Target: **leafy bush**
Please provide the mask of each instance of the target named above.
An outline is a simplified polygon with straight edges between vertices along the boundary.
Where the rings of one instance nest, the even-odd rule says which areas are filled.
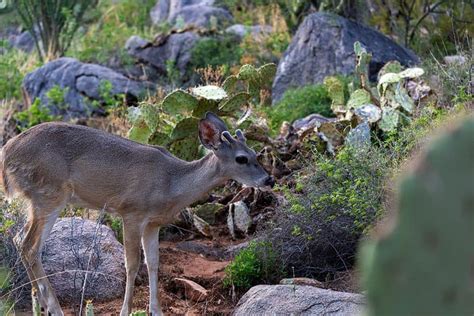
[[[293,121],[313,113],[317,113],[329,117],[333,116],[331,109],[331,100],[325,87],[319,83],[315,85],[310,85],[299,88],[290,89],[285,92],[282,98],[274,107],[269,110],[269,116],[271,120],[272,129],[278,129],[283,121]]]
[[[225,65],[229,68],[233,66],[238,65],[242,54],[240,47],[233,36],[222,36],[224,37],[212,38],[205,38],[196,43],[192,50],[191,63],[193,68],[205,68],[209,66],[218,66]]]
[[[251,241],[248,247],[240,251],[232,262],[225,268],[226,276],[223,283],[225,287],[233,286],[238,289],[244,291],[257,284],[262,283],[275,282],[281,275],[281,271],[278,270],[276,254],[273,250],[271,244],[264,242],[257,242]]]
[[[282,209],[278,210],[275,223],[268,228],[264,234],[264,239],[272,244],[283,270],[289,275],[304,276],[324,278],[338,271],[347,269],[353,264],[357,241],[372,225],[382,213],[384,182],[387,165],[387,159],[379,149],[373,147],[368,151],[359,151],[348,147],[339,152],[335,158],[330,158],[317,154],[298,179],[297,192],[292,193],[288,188],[283,188],[289,203]]]

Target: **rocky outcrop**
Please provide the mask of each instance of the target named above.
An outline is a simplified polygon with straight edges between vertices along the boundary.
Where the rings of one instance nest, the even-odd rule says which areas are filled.
[[[79,218],[62,218],[57,220],[44,246],[42,254],[42,261],[46,272],[60,302],[78,302],[83,288],[85,289],[85,299],[92,299],[96,302],[108,300],[120,297],[124,294],[126,272],[125,272],[123,247],[116,239],[111,229],[104,225],[97,224],[96,222]],[[84,287],[84,279],[87,271],[87,281]]]
[[[185,74],[188,66],[190,62],[192,49],[200,37],[193,32],[185,32],[183,33],[175,33],[160,39],[159,41],[151,42],[143,39],[137,36],[133,36],[128,39],[126,43],[127,52],[133,57],[146,65],[154,68],[161,75],[167,75],[167,63],[172,62],[174,66],[179,72],[182,78]]]
[[[321,289],[313,286],[289,285],[258,285],[250,289],[239,301],[233,314],[235,316],[258,315],[343,315],[351,316],[360,314],[364,306],[364,299],[362,295],[353,293],[338,292],[330,290]]]
[[[214,4],[214,0],[159,0],[150,13],[150,16],[154,24],[159,24],[167,22],[173,24],[174,26],[179,18],[184,24],[183,27],[192,27],[209,28],[211,23],[211,17],[215,18],[218,25],[230,24],[232,20],[232,15],[227,10],[211,6]]]
[[[322,82],[326,76],[337,74],[347,75],[353,73],[355,64],[354,42],[358,41],[373,55],[369,67],[369,76],[371,80],[376,80],[377,73],[386,62],[396,60],[405,66],[416,64],[420,61],[415,54],[409,50],[400,46],[382,34],[370,28],[342,17],[326,13],[315,13],[306,17],[293,38],[291,43],[279,63],[277,73],[273,85],[272,92],[273,102],[278,101],[289,87],[295,87]]]
[[[168,22],[169,18],[174,16],[178,11],[187,6],[194,5],[199,5],[212,6],[215,1],[213,0],[159,0],[150,12],[151,19],[154,24],[158,24]]]
[[[242,24],[235,24],[225,29],[226,34],[227,33],[233,34],[237,36],[241,39],[250,34],[254,37],[271,33],[273,28],[269,25],[260,25],[246,26]]]
[[[63,57],[49,62],[32,72],[26,75],[22,84],[26,104],[31,104],[36,98],[40,99],[42,106],[48,107],[52,115],[61,115],[65,118],[89,116],[93,111],[100,111],[92,101],[96,101],[100,104],[103,100],[104,91],[100,91],[105,82],[109,82],[111,86],[110,91],[105,92],[111,96],[118,95],[124,95],[128,103],[133,104],[140,96],[145,94],[149,90],[154,88],[151,83],[134,81],[117,72],[106,67],[94,64],[84,63],[72,58],[67,58]],[[48,98],[47,94],[53,87],[59,87],[63,93],[63,102],[57,104]]]

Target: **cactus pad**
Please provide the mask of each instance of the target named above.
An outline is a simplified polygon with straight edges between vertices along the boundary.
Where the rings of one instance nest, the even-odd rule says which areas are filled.
[[[227,92],[222,88],[217,86],[211,85],[206,85],[208,86],[204,86],[196,87],[191,89],[192,93],[198,97],[204,98],[206,99],[219,101],[227,97]]]
[[[376,241],[367,244],[361,249],[360,256],[365,285],[368,291],[369,315],[474,315],[474,241],[474,118],[470,117],[461,125],[447,133],[431,144],[416,165],[411,174],[407,175],[401,184],[400,190],[398,219],[394,228]]]
[[[195,97],[188,93],[182,90],[176,90],[169,94],[163,99],[162,104],[163,111],[169,114],[182,114],[189,113],[198,105],[198,101]]]

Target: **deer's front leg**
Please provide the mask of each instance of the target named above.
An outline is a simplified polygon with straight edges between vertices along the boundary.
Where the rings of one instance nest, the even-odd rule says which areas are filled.
[[[149,311],[152,316],[162,315],[161,308],[159,302],[158,279],[159,253],[159,230],[160,228],[157,224],[149,223],[145,228],[142,239],[142,242],[145,255],[145,259],[147,266],[149,280],[150,300],[149,298],[150,305],[150,309]]]
[[[127,316],[130,314],[132,307],[134,284],[139,268],[141,256],[140,249],[140,241],[143,229],[141,221],[137,218],[128,220],[124,217],[123,222],[123,228],[125,255],[126,273],[127,271],[126,282],[126,289],[123,303],[120,315],[123,316]]]

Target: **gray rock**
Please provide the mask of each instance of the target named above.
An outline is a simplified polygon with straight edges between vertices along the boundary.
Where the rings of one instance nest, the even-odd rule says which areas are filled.
[[[98,224],[93,221],[81,219],[82,218],[64,218],[58,219],[53,228],[51,233],[44,246],[42,254],[42,261],[47,275],[61,303],[72,302],[78,303],[81,296],[84,282],[85,271],[89,271],[85,288],[85,299],[92,299],[96,302],[114,299],[123,296],[126,276],[124,261],[124,252],[123,247],[116,239],[111,229],[107,226]]]
[[[306,17],[293,38],[291,43],[279,63],[277,73],[273,85],[272,91],[273,103],[277,102],[288,88],[302,86],[322,82],[326,76],[337,74],[347,75],[353,73],[355,64],[355,55],[353,49],[354,41],[360,41],[367,51],[372,53],[372,58],[369,68],[369,76],[371,80],[376,80],[377,73],[386,62],[397,59],[404,66],[412,65],[419,62],[418,57],[411,51],[397,44],[382,34],[370,28],[360,24],[329,13],[315,13]]]
[[[241,201],[236,201],[238,202],[232,203],[229,207],[229,211],[227,220],[227,224],[231,235],[234,238],[236,238],[237,233],[242,233],[247,234],[248,230],[252,224],[252,219],[249,213],[249,209],[245,202]]]
[[[172,61],[182,77],[184,76],[191,59],[191,53],[192,49],[199,39],[198,35],[192,32],[186,32],[182,33],[177,33],[169,35],[168,37],[156,44],[145,40],[137,36],[133,36],[128,39],[125,47],[130,55],[139,61],[154,68],[159,73],[162,75],[167,75],[167,62]]]
[[[35,48],[35,43],[33,37],[29,31],[25,31],[18,34],[10,35],[8,41],[9,39],[9,44],[13,47],[28,53],[33,51]]]
[[[235,24],[225,29],[226,34],[227,33],[233,34],[237,36],[241,39],[250,34],[255,37],[260,35],[272,33],[272,27],[269,25],[259,25],[247,26],[240,24]]]
[[[184,27],[190,27],[192,26],[202,28],[209,28],[211,25],[211,19],[213,16],[216,20],[218,26],[224,26],[232,23],[233,17],[227,10],[206,5],[196,4],[198,5],[192,5],[186,6],[175,12],[169,17],[169,22],[173,25],[175,25],[178,19],[182,19],[184,23]]]
[[[101,102],[103,101],[99,90],[102,83],[108,81],[113,85],[109,94],[116,95],[123,94],[131,105],[142,95],[154,88],[151,83],[134,81],[129,79],[123,75],[106,67],[94,64],[82,63],[75,59],[64,57],[51,61],[25,76],[22,85],[25,97],[26,104],[31,104],[36,98],[40,99],[42,105],[48,107],[53,115],[61,115],[65,118],[84,117],[89,115],[94,111],[100,110],[95,107],[91,102],[94,100]],[[55,86],[59,86],[64,92],[64,104],[54,104],[48,99],[47,95],[48,91]]]
[[[322,123],[330,122],[336,120],[333,118],[327,118],[319,114],[314,113],[309,115],[305,117],[294,121],[292,125],[295,130],[305,130],[317,127],[320,127]]]
[[[182,9],[183,7],[191,5],[202,5],[211,6],[214,4],[214,0],[159,0],[150,12],[151,21],[155,24],[160,24],[168,21],[171,15],[172,17],[178,11]]]
[[[258,285],[250,289],[239,301],[233,313],[234,316],[261,315],[342,315],[352,316],[358,315],[363,311],[364,305],[364,297],[360,294],[339,292],[317,288],[312,286],[288,285]]]

